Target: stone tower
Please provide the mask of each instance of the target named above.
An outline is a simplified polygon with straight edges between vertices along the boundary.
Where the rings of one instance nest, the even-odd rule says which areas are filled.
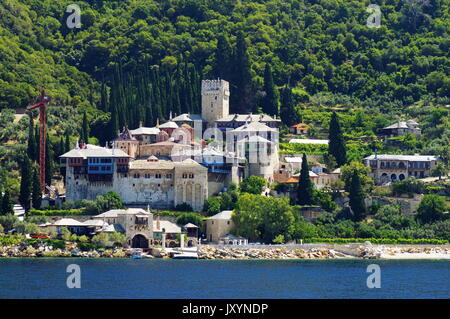
[[[207,122],[208,127],[215,127],[215,121],[225,116],[229,115],[229,98],[230,94],[229,87],[229,82],[223,80],[217,79],[219,80],[202,80],[202,87],[201,91],[202,95],[202,116],[203,120]]]

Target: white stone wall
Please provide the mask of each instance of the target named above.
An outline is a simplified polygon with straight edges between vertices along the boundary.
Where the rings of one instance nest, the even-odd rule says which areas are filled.
[[[208,176],[207,168],[200,166],[187,167],[182,165],[161,174],[161,178],[155,178],[154,171],[150,178],[144,178],[142,171],[139,178],[134,178],[132,169],[126,174],[116,172],[116,165],[114,169],[113,182],[88,182],[86,175],[81,175],[75,180],[72,167],[68,167],[66,171],[66,200],[72,201],[85,199],[94,200],[99,195],[112,191],[118,192],[125,205],[149,205],[153,208],[162,209],[170,209],[179,204],[186,203],[192,206],[194,210],[199,211],[203,209],[204,201],[207,197],[208,193]],[[194,178],[183,178],[183,174],[192,174]],[[166,178],[166,173],[171,174],[171,178]]]

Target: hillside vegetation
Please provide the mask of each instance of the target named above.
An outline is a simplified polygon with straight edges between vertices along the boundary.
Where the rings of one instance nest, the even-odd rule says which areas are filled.
[[[48,109],[49,146],[55,160],[81,136],[89,136],[91,142],[103,144],[112,139],[123,126],[136,127],[141,121],[150,126],[168,119],[171,114],[200,112],[200,80],[219,77],[231,82],[231,112],[263,112],[279,116],[287,126],[302,121],[310,125],[310,137],[326,138],[331,112],[338,111],[348,148],[349,160],[359,160],[376,149],[380,152],[438,154],[448,161],[450,132],[449,111],[446,105],[450,104],[450,36],[450,0],[313,0],[309,1],[293,0],[124,0],[117,1],[29,0],[2,0],[0,6],[0,152],[4,175],[17,169],[17,162],[24,153],[30,135],[28,118],[13,123],[14,115],[9,109],[22,109],[34,102],[43,86],[52,97],[52,105]],[[396,143],[402,147],[390,147],[378,142],[374,138],[378,128],[391,124],[398,118],[415,118],[422,125],[423,135],[419,141],[409,135]],[[70,14],[65,8],[74,2],[81,7],[81,28],[68,29],[66,21]],[[367,21],[371,13],[366,10],[371,3],[379,4],[381,12],[381,27],[368,28]],[[284,153],[304,152],[321,155],[325,150],[307,149],[301,150],[286,146]],[[31,114],[37,119],[37,110]]]

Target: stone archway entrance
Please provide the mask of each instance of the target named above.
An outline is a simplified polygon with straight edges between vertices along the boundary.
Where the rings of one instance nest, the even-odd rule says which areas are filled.
[[[147,238],[145,236],[138,234],[139,235],[135,235],[132,240],[132,248],[147,248],[149,247],[149,243]]]

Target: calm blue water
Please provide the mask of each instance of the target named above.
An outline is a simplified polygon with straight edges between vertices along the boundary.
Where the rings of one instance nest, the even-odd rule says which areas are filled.
[[[239,298],[450,298],[450,261],[419,261],[403,260],[397,261],[339,260],[253,261],[191,260],[143,260],[121,259],[22,259],[0,259],[0,298]],[[381,289],[368,289],[366,285],[367,276],[366,267],[374,262],[381,267]],[[78,264],[81,269],[81,289],[69,289],[66,285],[67,276],[66,269],[69,264]]]

